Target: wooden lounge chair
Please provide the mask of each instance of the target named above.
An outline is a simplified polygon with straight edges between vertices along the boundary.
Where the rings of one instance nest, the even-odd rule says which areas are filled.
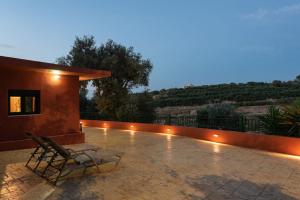
[[[26,132],[25,135],[30,139],[36,143],[37,147],[32,152],[30,157],[26,163],[25,166],[31,170],[35,173],[38,173],[38,168],[40,165],[42,161],[46,161],[46,159],[51,159],[55,152],[47,143],[38,136],[35,135],[29,132]]]
[[[47,165],[43,172],[42,176],[55,185],[61,178],[65,177],[77,169],[83,169],[83,174],[85,174],[86,170],[91,167],[96,167],[98,172],[100,172],[99,165],[103,164],[108,162],[101,157],[101,155],[94,153],[98,150],[87,150],[75,151],[71,149],[67,149],[47,137],[42,137],[43,140],[56,151],[51,160],[49,160]],[[115,155],[116,159],[111,159],[109,162],[115,161],[117,166],[121,159],[121,155]]]

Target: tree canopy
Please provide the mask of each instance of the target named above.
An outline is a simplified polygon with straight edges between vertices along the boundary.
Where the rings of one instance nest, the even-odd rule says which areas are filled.
[[[95,96],[97,107],[101,113],[110,116],[111,119],[120,120],[121,115],[124,115],[119,113],[124,109],[124,105],[128,103],[130,99],[129,94],[131,93],[131,89],[143,86],[148,86],[149,82],[149,76],[152,70],[153,66],[149,59],[144,59],[140,53],[135,52],[133,47],[126,47],[111,40],[109,40],[105,43],[97,47],[95,40],[93,36],[85,36],[81,38],[77,37],[70,51],[67,56],[59,58],[57,61],[61,64],[71,66],[76,66],[102,70],[108,70],[112,73],[111,77],[92,81],[93,86],[96,87]],[[83,83],[81,86],[83,92],[87,85],[87,83]]]

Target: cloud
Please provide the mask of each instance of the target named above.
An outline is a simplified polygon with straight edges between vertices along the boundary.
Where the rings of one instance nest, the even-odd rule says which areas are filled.
[[[292,14],[300,14],[300,3],[298,4],[294,4],[286,6],[281,7],[276,9],[259,9],[255,11],[252,13],[244,15],[243,17],[247,19],[257,19],[255,20],[263,19],[269,17],[273,17],[285,15]]]
[[[4,48],[9,49],[14,48],[14,46],[9,44],[1,43],[0,44],[0,48]]]

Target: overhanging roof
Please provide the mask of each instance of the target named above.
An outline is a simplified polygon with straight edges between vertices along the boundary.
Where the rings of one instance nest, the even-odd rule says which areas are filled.
[[[89,80],[102,78],[111,76],[111,72],[110,71],[100,70],[96,70],[92,69],[73,66],[66,66],[55,64],[36,61],[22,59],[14,58],[10,57],[0,56],[0,71],[2,67],[3,68],[15,70],[28,71],[45,72],[47,73],[58,72],[62,75],[68,75],[79,76],[79,80]]]

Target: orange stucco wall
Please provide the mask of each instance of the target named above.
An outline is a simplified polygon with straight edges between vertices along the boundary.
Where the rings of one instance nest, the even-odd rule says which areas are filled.
[[[87,126],[105,128],[110,128],[130,130],[151,132],[166,133],[177,135],[190,137],[198,139],[227,144],[250,148],[274,152],[287,154],[300,156],[300,138],[295,138],[279,136],[267,135],[263,135],[252,133],[244,133],[232,131],[216,130],[200,128],[185,127],[177,126],[171,126],[155,124],[133,123],[108,121],[86,120],[81,120],[82,126]]]
[[[72,134],[71,143],[83,142],[84,138],[79,130],[79,96],[78,92],[79,86],[79,76],[62,76],[58,79],[54,78],[53,74],[48,73],[36,72],[1,70],[0,75],[0,143],[4,144],[12,142],[26,139],[24,135],[24,131],[29,131],[39,135],[42,135],[59,138],[59,136]],[[41,113],[36,115],[20,116],[8,116],[8,89],[36,90],[40,90],[41,106]],[[19,148],[12,145],[12,149]],[[63,143],[68,143],[67,139],[65,136],[66,141]]]

